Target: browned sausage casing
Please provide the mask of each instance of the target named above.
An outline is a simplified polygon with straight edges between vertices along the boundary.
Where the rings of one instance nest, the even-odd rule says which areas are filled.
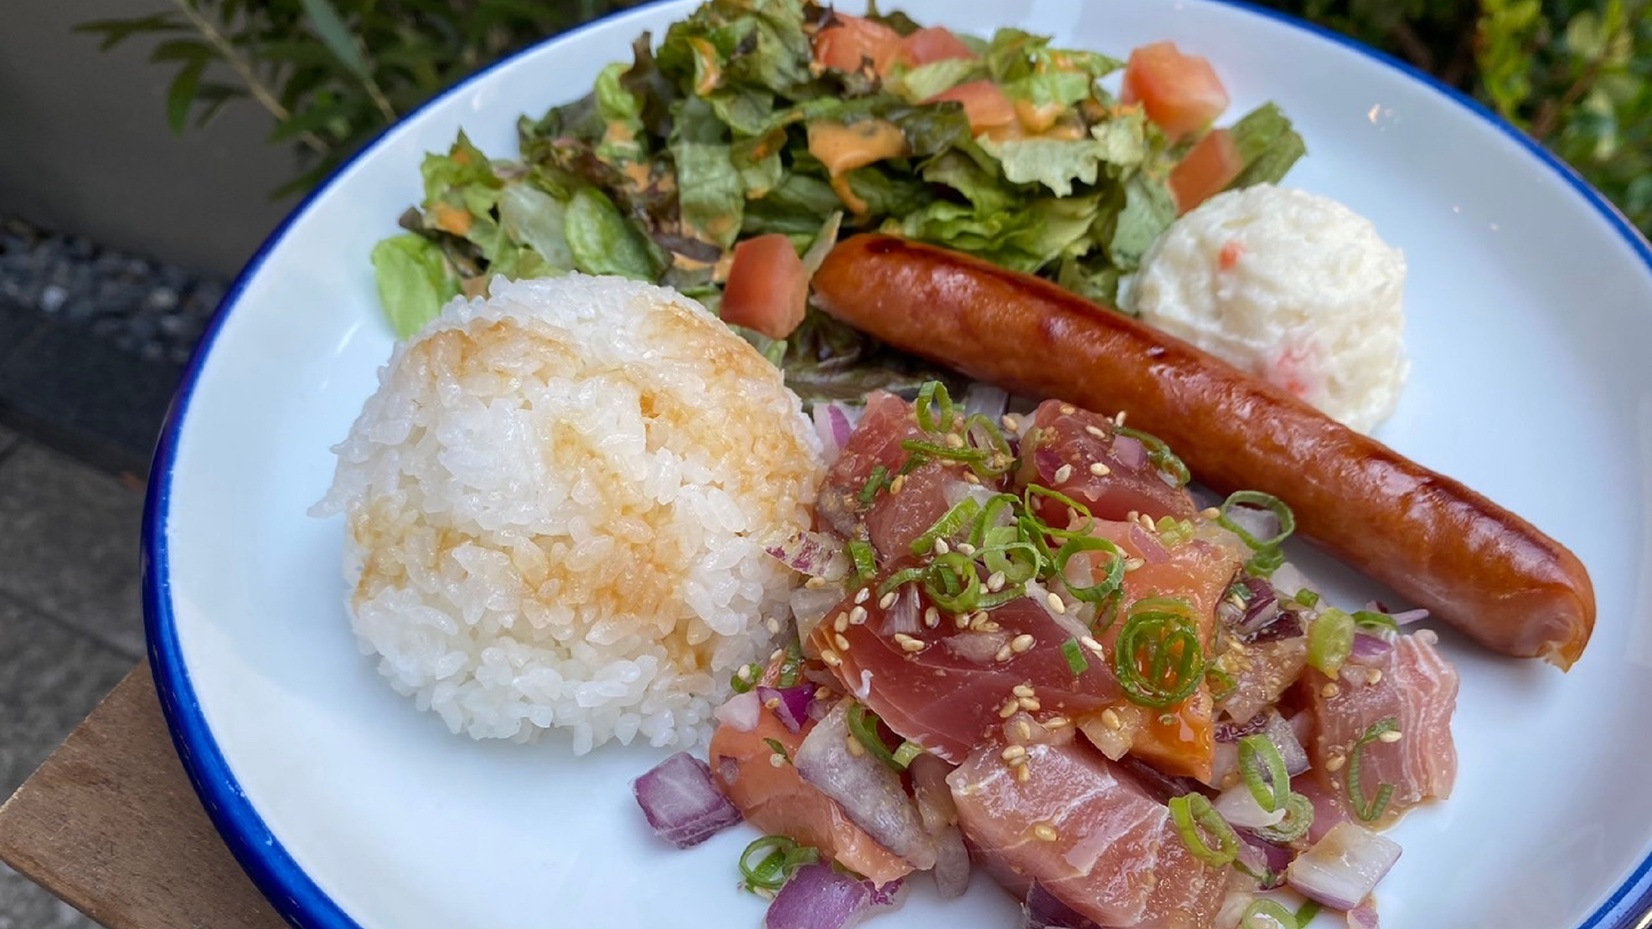
[[[1275,495],[1292,505],[1301,532],[1498,653],[1543,658],[1565,669],[1581,656],[1594,626],[1593,584],[1575,555],[1524,520],[1450,478],[1435,473],[1335,421],[1288,393],[1237,369],[1197,348],[1039,279],[940,248],[882,235],[860,235],[839,243],[813,278],[816,301],[826,312],[903,349],[1026,396],[1061,398],[1097,411],[1126,411],[1129,424],[1163,438],[1201,480],[1221,493],[1249,487]]]

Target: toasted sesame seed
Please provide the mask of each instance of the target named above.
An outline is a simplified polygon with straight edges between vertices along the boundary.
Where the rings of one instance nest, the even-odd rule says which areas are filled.
[[[1084,430],[1092,436],[1103,439],[1107,438],[1107,433],[1100,428],[1094,425],[1087,425]]]
[[[1142,513],[1137,516],[1140,523],[1146,531],[1156,531],[1157,527],[1153,519],[1149,514]]]
[[[1036,691],[1028,684],[1018,684],[1012,688],[1012,694],[1018,697],[1030,697],[1036,695]]]
[[[1031,649],[1036,641],[1031,634],[1024,633],[1011,640],[1010,647],[1012,651],[1018,654],[1023,653]]]
[[[1123,426],[1126,418],[1126,411],[1120,410],[1114,417],[1115,426]]]
[[[840,613],[833,621],[833,627],[835,631],[841,633],[846,631],[849,626],[848,615],[844,613]]]
[[[1380,683],[1383,678],[1383,672],[1379,669],[1373,668],[1368,671],[1367,676],[1367,684],[1374,685]]]
[[[1145,563],[1144,559],[1138,558],[1130,558],[1125,561],[1125,567],[1126,571],[1132,571],[1137,570],[1142,567]]]
[[[834,643],[840,651],[848,651],[850,648],[850,643],[843,634],[834,634],[833,639]]]
[[[1069,720],[1063,716],[1057,715],[1049,718],[1042,723],[1046,729],[1059,729],[1069,725]]]
[[[944,538],[937,538],[934,543],[933,548],[934,554],[939,555],[944,555],[950,552],[951,548]]]
[[[973,484],[980,484],[980,479],[973,471],[966,471],[963,475],[965,482]]]
[[[784,656],[784,651],[777,648],[770,653],[769,660],[771,663],[779,660]]]
[[[1022,697],[1018,699],[1019,708],[1032,712],[1037,711],[1042,708],[1040,701],[1032,697]]]
[[[841,657],[835,652],[829,649],[821,651],[821,661],[829,666],[835,667],[841,665],[842,661]]]
[[[879,605],[880,609],[889,609],[894,603],[898,596],[896,591],[891,590],[882,597],[879,601]]]
[[[1325,764],[1325,768],[1327,772],[1335,772],[1341,769],[1346,763],[1346,757],[1340,754],[1336,754],[1328,758]]]
[[[849,622],[853,625],[860,625],[866,623],[868,616],[868,611],[862,606],[857,605],[850,610],[849,615]]]
[[[955,625],[959,629],[966,629],[970,627],[971,623],[971,618],[969,614],[958,614],[954,616]]]
[[[1052,591],[1047,593],[1046,601],[1051,611],[1059,615],[1065,614],[1066,610],[1066,604],[1059,595]]]
[[[906,474],[899,474],[891,482],[889,486],[889,494],[899,494],[904,487],[906,480]]]
[[[1021,745],[1010,745],[1002,750],[1001,755],[1002,759],[1007,761],[1016,758],[1027,756],[1027,749]]]
[[[738,678],[742,680],[750,680],[753,674],[751,665],[740,666],[735,673]]]
[[[1322,696],[1328,698],[1334,698],[1341,694],[1341,688],[1334,682],[1329,682],[1322,687],[1321,692]]]
[[[971,544],[967,542],[961,542],[954,546],[955,550],[964,555],[973,556],[976,551],[975,547]]]
[[[923,616],[923,621],[925,626],[932,629],[938,627],[940,618],[938,610],[933,605],[925,609]]]
[[[785,762],[784,756],[778,753],[770,753],[769,762],[772,767],[779,768],[784,766]]]
[[[1030,741],[1033,735],[1030,723],[1024,719],[1018,721],[1016,729],[1020,738],[1024,740]]]
[[[864,756],[866,752],[865,746],[856,738],[852,735],[845,735],[846,750],[852,755],[858,757]]]
[[[815,700],[820,701],[824,701],[830,699],[832,695],[832,691],[828,687],[819,686],[814,693]]]
[[[997,592],[1003,589],[1008,579],[1002,570],[991,573],[987,578],[986,585],[990,592]]]
[[[1033,833],[1035,837],[1043,841],[1052,842],[1058,838],[1058,833],[1053,827],[1045,823],[1039,823],[1033,827]]]
[[[1007,719],[1016,714],[1019,710],[1019,702],[1015,699],[1011,697],[999,711],[1000,718]]]
[[[854,604],[863,604],[869,600],[871,592],[869,587],[862,587],[855,593],[854,600]]]
[[[1000,421],[1004,428],[1013,432],[1019,432],[1021,425],[1021,420],[1016,414],[1006,414],[1002,416]]]
[[[1111,708],[1107,708],[1101,715],[1101,719],[1104,726],[1109,729],[1116,731],[1122,729],[1123,725],[1123,721],[1117,711]]]
[[[911,653],[922,651],[925,647],[925,643],[909,635],[902,633],[896,633],[893,638],[904,651]]]
[[[1023,765],[1016,768],[1016,778],[1018,782],[1026,783],[1030,778],[1030,771],[1028,767]]]
[[[1378,740],[1382,742],[1391,744],[1400,741],[1403,737],[1403,732],[1398,730],[1385,732],[1378,736]]]
[[[771,634],[778,634],[780,631],[780,624],[778,620],[771,617],[765,621],[765,626]]]
[[[807,589],[816,590],[822,589],[826,586],[827,582],[825,578],[820,576],[811,576],[805,581],[804,585]]]
[[[1079,642],[1086,648],[1098,654],[1104,654],[1104,649],[1100,642],[1091,636],[1082,636]]]
[[[1008,645],[1004,645],[999,649],[995,655],[995,660],[999,662],[1003,662],[1007,661],[1011,658],[1013,653]]]
[[[1076,407],[1070,404],[1062,404],[1059,408],[1060,412],[1065,415],[1073,415],[1076,411]]]
[[[1092,475],[1099,476],[1106,476],[1111,473],[1111,469],[1104,463],[1098,461],[1092,463],[1089,467],[1089,471]]]
[[[950,448],[957,449],[963,447],[965,443],[963,437],[956,433],[947,433],[944,440],[946,445]]]
[[[1023,755],[1009,760],[1008,764],[1013,767],[1018,768],[1023,768],[1027,766],[1030,761],[1030,756]]]
[[[1056,483],[1063,483],[1070,479],[1074,470],[1070,464],[1063,464],[1054,472],[1053,479]]]
[[[1215,507],[1208,507],[1201,511],[1200,515],[1207,520],[1216,520],[1221,514],[1219,509]]]

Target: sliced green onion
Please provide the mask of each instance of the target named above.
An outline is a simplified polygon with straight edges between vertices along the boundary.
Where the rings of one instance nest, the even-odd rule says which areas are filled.
[[[1114,658],[1115,675],[1128,698],[1137,704],[1163,709],[1177,704],[1194,694],[1203,678],[1205,663],[1192,606],[1184,598],[1154,597],[1140,600],[1133,604],[1116,642]]]
[[[921,463],[930,460],[946,460],[962,462],[973,466],[986,462],[987,452],[967,446],[954,447],[934,442],[917,439],[906,439],[901,441],[901,447],[910,454],[908,465],[913,461]]]
[[[1053,557],[1054,575],[1062,580],[1071,595],[1078,600],[1091,603],[1100,603],[1122,591],[1126,558],[1123,552],[1111,541],[1097,536],[1075,536],[1065,540]],[[1066,569],[1072,557],[1084,551],[1100,551],[1109,553],[1112,557],[1108,562],[1105,575],[1101,579],[1090,585],[1076,585],[1067,577]]]
[[[1322,908],[1318,901],[1308,900],[1296,912],[1295,917],[1299,927],[1306,927],[1320,912]]]
[[[1013,525],[1015,520],[1015,507],[1019,500],[1014,494],[1000,493],[989,497],[981,507],[980,513],[972,529],[969,541],[978,548],[994,544],[994,538],[998,538],[1000,544],[1004,541],[1019,540],[1020,536]],[[1011,518],[1011,525],[1003,526],[996,525],[999,517],[1007,509]],[[1009,536],[1004,536],[1003,532],[1008,532]]]
[[[973,498],[965,497],[953,506],[921,535],[911,543],[910,550],[913,555],[923,555],[933,549],[937,540],[955,535],[971,523],[980,512],[981,507]]]
[[[1238,746],[1239,767],[1249,792],[1263,810],[1271,813],[1284,807],[1291,794],[1289,776],[1279,750],[1265,734],[1254,734],[1241,739]]]
[[[1367,822],[1374,821],[1382,815],[1391,800],[1395,787],[1391,784],[1381,784],[1374,796],[1367,800],[1360,777],[1363,748],[1386,733],[1398,731],[1398,718],[1388,717],[1374,724],[1363,733],[1351,749],[1346,766],[1346,785],[1352,810],[1359,819]]]
[[[1156,529],[1163,544],[1169,547],[1174,547],[1182,544],[1192,538],[1194,531],[1193,523],[1189,520],[1166,516],[1160,518],[1156,524]]]
[[[778,675],[777,683],[779,688],[787,688],[797,685],[801,677],[801,672],[803,661],[803,654],[800,641],[794,636],[787,644],[785,657]]]
[[[1270,576],[1285,560],[1280,546],[1295,530],[1295,520],[1293,511],[1279,498],[1263,492],[1246,490],[1232,493],[1218,509],[1217,523],[1235,534],[1254,552],[1246,567],[1253,575]],[[1228,515],[1232,508],[1239,505],[1254,506],[1268,509],[1274,513],[1279,523],[1279,531],[1273,536],[1263,539],[1258,539],[1231,519]]]
[[[1217,664],[1211,663],[1206,670],[1207,681],[1214,678],[1220,687],[1211,687],[1211,695],[1214,703],[1220,703],[1235,692],[1238,685],[1236,679]]]
[[[773,752],[787,762],[792,761],[789,753],[785,746],[777,740],[772,738],[764,738],[763,741]]]
[[[846,547],[854,565],[857,576],[863,581],[867,581],[875,577],[876,573],[875,555],[872,547],[867,541],[856,539],[848,542]]]
[[[918,743],[906,740],[892,753],[893,762],[899,769],[905,769],[919,756],[924,754],[924,749]]]
[[[858,501],[863,506],[870,506],[874,501],[878,492],[888,485],[890,480],[888,468],[881,464],[877,464],[873,469],[868,479],[858,495]]]
[[[819,853],[815,848],[801,845],[794,840],[781,835],[768,835],[753,841],[739,857],[739,867],[745,880],[745,888],[753,892],[766,892],[771,894],[781,889],[797,870],[820,859]]]
[[[1264,840],[1278,844],[1292,844],[1307,834],[1314,820],[1314,809],[1311,802],[1303,794],[1291,792],[1285,803],[1285,817],[1274,826],[1258,828],[1255,833]]]
[[[1043,559],[1036,547],[1031,542],[1014,542],[979,550],[978,554],[989,572],[1002,572],[1008,585],[1021,585],[1037,576],[1043,564]]]
[[[1351,652],[1355,630],[1354,618],[1345,612],[1333,608],[1325,611],[1310,625],[1307,637],[1307,663],[1329,676],[1334,678]]]
[[[977,608],[982,596],[979,576],[974,559],[959,552],[948,552],[933,559],[926,570],[924,588],[930,599],[938,608],[954,614],[971,612]]]
[[[969,415],[964,422],[963,433],[967,441],[972,441],[975,447],[987,453],[976,473],[983,477],[1003,475],[1013,468],[1016,461],[1009,444],[998,425],[983,413]],[[977,436],[985,441],[974,442]]]
[[[1175,826],[1190,851],[1197,857],[1214,867],[1222,867],[1233,862],[1238,856],[1240,840],[1232,828],[1215,810],[1208,798],[1201,794],[1193,793],[1169,799],[1168,806]]]
[[[926,432],[945,432],[951,429],[955,408],[945,385],[938,381],[927,381],[921,386],[914,405],[919,427]]]
[[[1295,600],[1302,605],[1311,608],[1317,605],[1320,599],[1320,595],[1316,592],[1308,588],[1303,588],[1295,594]]]
[[[1077,640],[1071,638],[1062,644],[1061,649],[1070,669],[1075,676],[1083,675],[1088,669],[1089,664]]]
[[[1082,533],[1087,529],[1088,521],[1094,518],[1088,507],[1069,496],[1041,485],[1028,484],[1023,496],[1023,504],[1027,512],[1040,527],[1048,534],[1063,538]],[[1054,501],[1072,510],[1087,521],[1084,529],[1071,529],[1059,530],[1048,526],[1036,517],[1036,508],[1033,504],[1033,496],[1040,496]]]
[[[1399,632],[1398,623],[1388,614],[1372,611],[1361,610],[1351,614],[1356,625],[1361,628],[1375,630],[1381,632]]]
[[[1114,434],[1134,438],[1143,444],[1147,451],[1149,462],[1175,479],[1177,486],[1184,486],[1192,479],[1189,470],[1179,457],[1173,453],[1161,439],[1143,431],[1122,426],[1115,426]]]
[[[1241,929],[1299,929],[1300,925],[1292,912],[1276,901],[1268,899],[1259,899],[1252,902],[1243,912],[1239,925]]]
[[[742,694],[749,692],[754,689],[763,669],[761,664],[754,662],[749,665],[742,667],[731,676],[731,687],[735,693]]]

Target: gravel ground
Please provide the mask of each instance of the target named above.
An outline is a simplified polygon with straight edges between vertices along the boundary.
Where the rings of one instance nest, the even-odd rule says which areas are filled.
[[[0,219],[0,301],[37,311],[44,316],[77,328],[145,361],[184,364],[225,291],[226,282],[113,249],[101,247],[82,236],[46,233],[14,219]]]

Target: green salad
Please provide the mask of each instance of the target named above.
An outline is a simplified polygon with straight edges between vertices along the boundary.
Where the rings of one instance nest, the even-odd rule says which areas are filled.
[[[1126,64],[1100,53],[1053,48],[1045,37],[1006,27],[986,40],[917,25],[901,13],[846,16],[808,0],[712,0],[670,28],[656,49],[647,33],[635,40],[632,61],[608,65],[584,98],[519,122],[516,158],[489,157],[461,134],[449,151],[423,161],[424,200],[400,219],[406,232],[377,243],[372,259],[385,312],[399,336],[414,334],[457,294],[482,294],[494,274],[515,278],[578,272],[620,275],[674,287],[717,311],[738,243],[762,236],[783,235],[809,267],[840,233],[877,229],[945,246],[1048,279],[1109,306],[1145,251],[1188,204],[1184,174],[1227,187],[1279,180],[1305,148],[1279,109],[1267,104],[1221,130],[1177,128],[1156,91],[1127,72],[1121,100],[1101,80]],[[748,322],[734,327],[787,370],[788,382],[808,400],[860,396],[875,386],[908,391],[935,373],[812,310],[782,329]]]

